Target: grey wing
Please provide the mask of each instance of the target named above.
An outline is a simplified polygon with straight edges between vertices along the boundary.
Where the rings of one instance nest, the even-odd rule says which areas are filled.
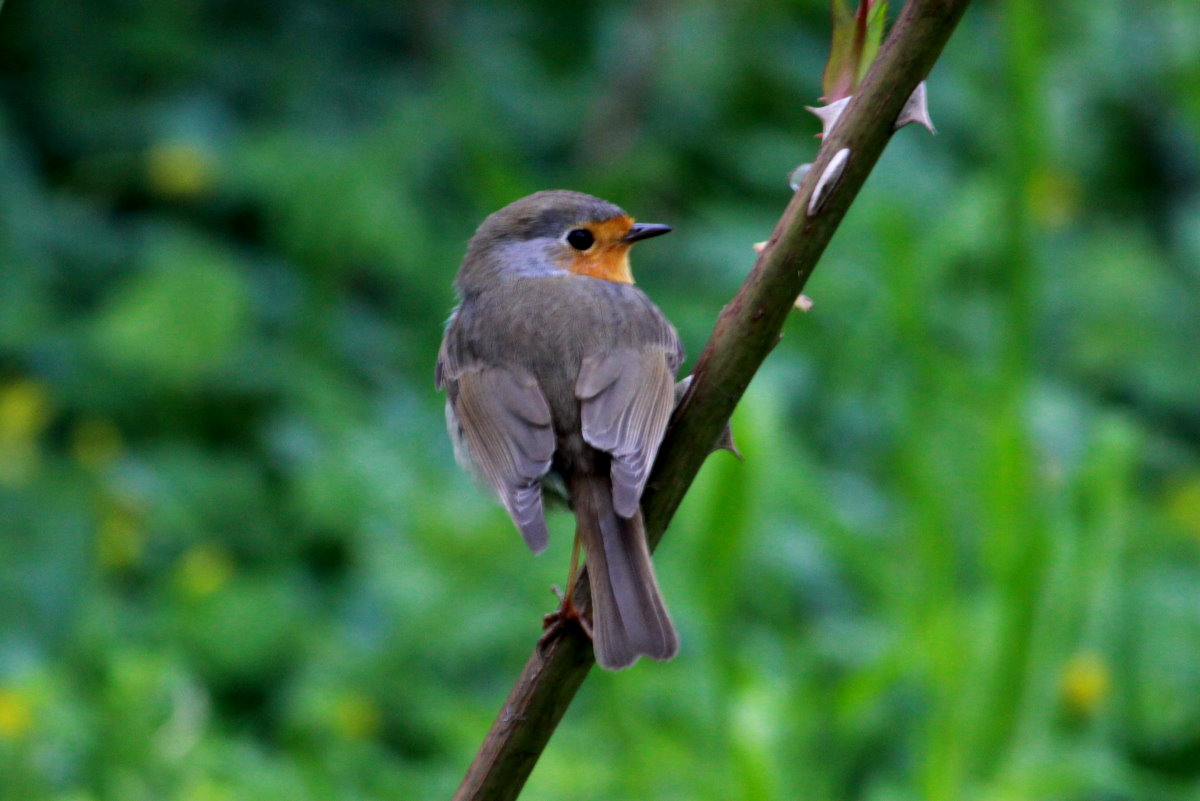
[[[438,380],[448,388],[447,420],[453,438],[465,445],[470,465],[497,494],[528,545],[537,554],[547,546],[548,534],[543,513],[541,479],[549,470],[555,446],[550,409],[534,377],[524,370],[514,367],[477,366],[467,368],[453,378],[446,375],[445,367],[440,363]]]
[[[581,402],[582,436],[591,446],[611,454],[611,474],[614,510],[624,518],[631,518],[636,513],[642,492],[665,431],[674,403],[673,374],[667,349],[656,346],[620,349],[599,356],[588,356],[583,359],[575,393]]]

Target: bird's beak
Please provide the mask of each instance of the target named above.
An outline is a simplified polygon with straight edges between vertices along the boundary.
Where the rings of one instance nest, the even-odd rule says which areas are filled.
[[[672,231],[671,226],[663,224],[643,223],[634,223],[626,235],[621,238],[621,242],[629,244],[642,240],[662,235]]]

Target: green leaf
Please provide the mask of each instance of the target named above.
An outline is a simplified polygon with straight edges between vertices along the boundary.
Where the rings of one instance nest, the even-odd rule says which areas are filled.
[[[882,0],[861,0],[857,10],[853,13],[845,0],[831,0],[831,8],[833,28],[830,57],[823,75],[823,101],[830,103],[852,94],[877,54],[883,35],[887,4]]]
[[[823,101],[832,102],[850,94],[856,82],[857,66],[854,60],[853,48],[854,42],[854,16],[845,0],[831,0],[831,9],[833,30],[830,56],[825,69],[823,79]]]

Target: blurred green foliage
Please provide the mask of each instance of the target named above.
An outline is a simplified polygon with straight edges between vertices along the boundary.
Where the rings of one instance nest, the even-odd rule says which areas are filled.
[[[233,3],[220,0],[62,4],[13,1],[0,20],[0,800],[442,799],[451,793],[530,648],[567,566],[571,521],[558,513],[550,553],[531,558],[502,512],[454,468],[431,378],[454,272],[468,236],[485,214],[534,189],[569,186],[606,197],[677,232],[640,248],[634,269],[696,353],[788,199],[786,175],[816,151],[814,103],[830,36],[825,2],[599,4],[388,2]],[[929,83],[937,138],[910,127],[896,136],[808,288],[816,308],[795,318],[734,419],[745,463],[714,455],[694,487],[656,561],[684,642],[676,661],[591,677],[530,781],[528,799],[1200,799],[1200,59],[1200,13],[1193,2],[996,0],[971,8]]]

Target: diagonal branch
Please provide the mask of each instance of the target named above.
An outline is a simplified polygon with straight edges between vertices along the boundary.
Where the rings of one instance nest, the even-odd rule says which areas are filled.
[[[646,528],[652,549],[659,540],[722,428],[764,359],[777,343],[788,314],[840,222],[893,133],[893,125],[909,95],[928,74],[970,0],[909,0],[835,129],[825,139],[813,165],[782,216],[764,250],[738,293],[720,314],[713,333],[696,366],[691,389],[680,404],[659,454],[643,499]],[[546,744],[594,661],[590,644],[580,631],[570,627],[532,654],[456,794],[455,801],[510,801],[517,797]],[[807,214],[814,189],[836,154],[849,147],[850,153],[842,173],[813,216]],[[578,581],[577,604],[586,605],[587,581]]]

